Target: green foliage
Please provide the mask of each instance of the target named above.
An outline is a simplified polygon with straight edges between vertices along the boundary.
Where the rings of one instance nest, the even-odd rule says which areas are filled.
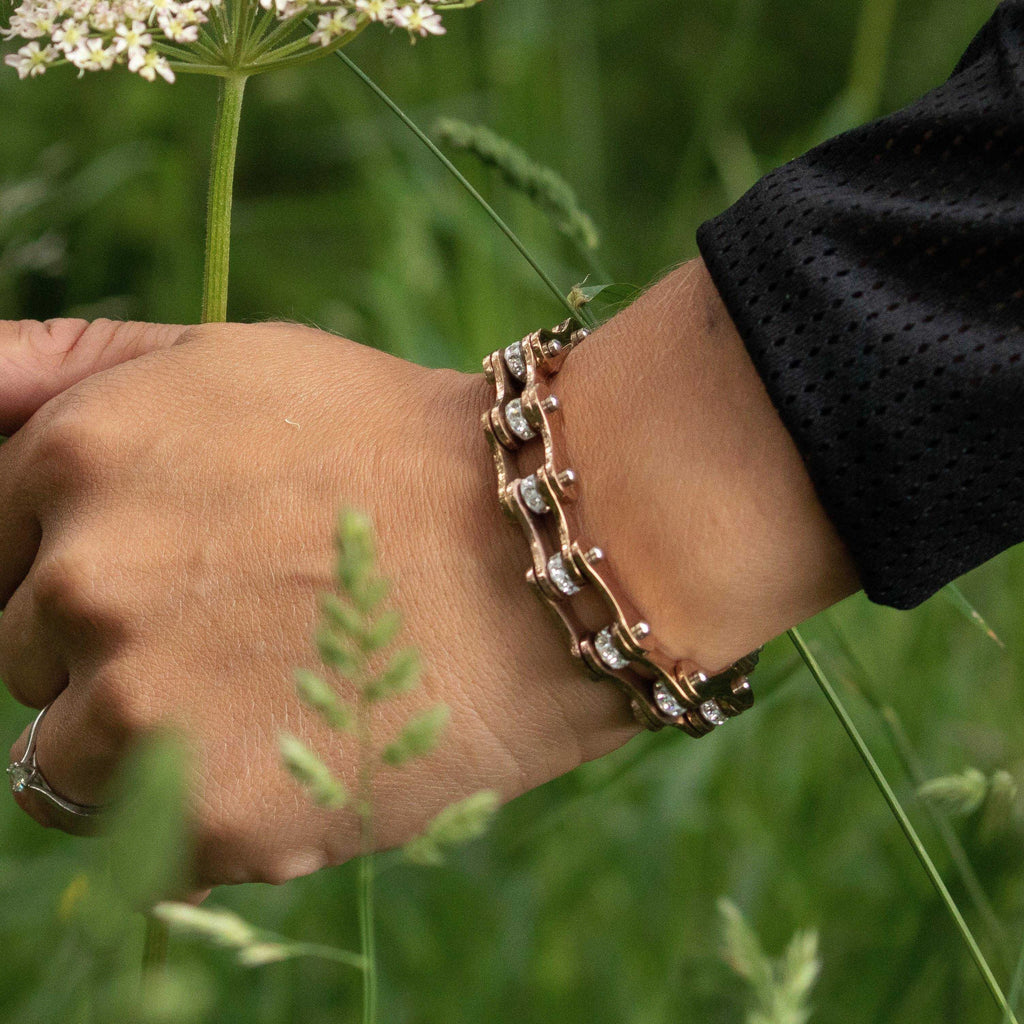
[[[350,705],[340,699],[336,693],[324,680],[314,673],[303,669],[296,669],[294,673],[297,690],[301,699],[312,708],[334,729],[340,732],[352,732],[355,727],[355,711]]]
[[[920,798],[934,803],[949,814],[956,816],[967,817],[979,809],[984,801],[988,790],[988,781],[983,773],[976,768],[968,767],[961,773],[932,779],[919,786],[917,792]]]
[[[202,907],[181,903],[164,901],[153,908],[152,915],[175,932],[233,952],[236,962],[243,967],[255,968],[299,957],[316,957],[351,967],[361,971],[365,970],[365,961],[361,956],[336,949],[311,943],[295,942],[274,933],[254,927],[237,914],[222,908]]]
[[[385,860],[388,885],[377,887],[377,922],[387,942],[381,1013],[388,1021],[644,1024],[678,1019],[736,1024],[745,1017],[735,980],[714,951],[720,923],[706,880],[741,898],[770,948],[784,948],[777,921],[820,921],[823,970],[814,994],[816,1024],[907,1024],[943,1020],[980,1024],[999,1018],[862,767],[785,642],[769,648],[755,680],[759,707],[701,742],[649,735],[512,803],[474,846],[447,852],[454,871],[428,872]],[[891,111],[941,81],[994,5],[993,0],[910,0],[837,4],[590,0],[567,7],[540,0],[480,4],[433,47],[353,45],[357,61],[425,122],[444,112],[488,125],[532,153],[550,154],[602,227],[609,280],[646,282],[694,252],[694,229],[761,173],[862,117]],[[511,248],[337,61],[253,83],[241,135],[234,232],[232,319],[283,317],[312,323],[425,364],[477,371],[482,355],[563,314]],[[44,198],[30,218],[0,222],[0,248],[31,247],[55,232],[63,255],[48,267],[7,269],[0,276],[0,316],[108,315],[188,323],[196,318],[207,138],[194,126],[208,122],[214,94],[203,81],[153,87],[118,75],[75,78],[68,69],[27,83],[0,73],[4,118],[0,189],[41,181]],[[944,595],[902,614],[853,598],[802,629],[843,690],[883,767],[913,811],[944,872],[947,855],[879,713],[858,695],[872,691],[895,711],[928,779],[977,765],[993,790],[977,816],[957,823],[963,846],[1009,936],[1011,968],[1020,945],[1023,822],[1005,795],[996,828],[984,830],[1000,773],[1019,784],[1024,747],[1019,684],[1024,675],[1024,549],[993,560],[957,585],[1007,647],[1001,649]],[[81,897],[83,874],[95,893],[105,871],[98,845],[38,829],[9,800],[0,807],[0,1017],[29,1024],[156,1020],[202,1024],[333,1024],[356,1017],[359,980],[309,959],[251,974],[198,946],[178,947],[165,981],[151,983],[145,1015],[133,1001],[141,936],[137,915],[118,900],[155,848],[137,854],[150,829],[123,833],[121,875],[94,903]],[[337,948],[355,948],[355,865],[275,888],[248,885],[217,893],[219,903],[280,933],[308,935]],[[481,187],[567,291],[591,269],[531,202],[492,175]],[[91,165],[112,185],[80,205],[66,186]],[[29,720],[27,710],[4,697],[0,721],[10,742]],[[894,11],[886,40],[858,24],[887,6]],[[51,175],[47,149],[59,140],[64,170]],[[102,944],[83,926],[106,920]],[[868,98],[849,105],[850,82]]]
[[[917,795],[922,799],[931,803],[953,817],[968,818],[983,809],[981,828],[984,834],[990,836],[1009,825],[1017,798],[1018,789],[1016,781],[1010,773],[1003,769],[996,770],[990,777],[975,767],[968,767],[959,773],[934,778],[921,783],[917,788]]]
[[[469,152],[486,165],[497,170],[506,184],[535,202],[552,220],[556,228],[585,252],[596,250],[601,242],[597,229],[591,217],[581,208],[575,192],[562,176],[551,169],[538,163],[519,147],[485,126],[473,125],[451,118],[443,118],[435,126],[435,133],[450,146]]]
[[[391,767],[399,767],[415,758],[425,756],[435,749],[448,722],[451,713],[445,705],[438,705],[425,711],[409,720],[396,740],[386,746],[382,753],[382,760]]]
[[[290,773],[307,789],[314,802],[321,806],[333,809],[345,806],[349,801],[349,796],[343,784],[334,778],[327,766],[303,743],[295,737],[288,734],[282,734],[279,739],[280,748],[283,760]]]
[[[398,652],[393,656],[380,676],[368,682],[363,692],[367,700],[373,702],[385,700],[404,695],[414,690],[419,684],[421,669],[419,657],[415,649],[407,649]]]
[[[775,962],[764,951],[756,934],[733,903],[726,899],[721,899],[718,906],[723,919],[725,958],[732,968],[751,985],[754,1004],[747,1017],[748,1024],[805,1024],[812,1016],[808,1001],[821,969],[821,962],[818,957],[818,937],[815,931],[796,932],[781,958]]]
[[[480,791],[459,802],[445,808],[432,820],[423,833],[406,844],[403,851],[406,858],[416,864],[437,866],[445,862],[445,850],[477,838],[485,832],[500,805],[500,795],[492,791]]]

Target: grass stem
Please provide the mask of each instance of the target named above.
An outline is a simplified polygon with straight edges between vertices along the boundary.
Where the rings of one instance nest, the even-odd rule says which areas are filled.
[[[338,51],[337,55],[378,97],[406,126],[471,196],[525,259],[562,306],[572,315],[592,326],[591,318],[585,308],[578,311],[572,307],[565,294],[558,287],[511,228],[465,177],[441,151],[419,126],[415,124],[396,102],[345,54]]]
[[[374,893],[374,849],[372,791],[374,769],[369,701],[365,695],[365,687],[360,687],[358,706],[359,764],[359,781],[357,799],[360,839],[360,858],[358,874],[358,913],[362,955],[364,964],[363,997],[363,1024],[375,1024],[378,990],[375,932]]]
[[[957,927],[966,946],[994,1000],[1003,1012],[1003,1024],[1019,1024],[973,935],[903,807],[846,709],[796,628],[788,630],[788,635],[850,738],[898,823],[906,838]]]

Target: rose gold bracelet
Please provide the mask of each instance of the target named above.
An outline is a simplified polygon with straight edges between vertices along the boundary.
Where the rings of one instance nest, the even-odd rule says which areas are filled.
[[[566,448],[559,401],[549,386],[568,355],[589,333],[571,318],[552,330],[540,330],[483,359],[484,374],[495,389],[494,405],[483,416],[483,425],[496,465],[499,501],[506,515],[522,526],[534,562],[525,577],[569,630],[571,655],[581,660],[595,678],[610,678],[625,692],[639,721],[653,731],[669,725],[699,737],[753,705],[753,694],[747,676],[757,663],[760,648],[714,674],[706,674],[691,661],[674,659],[651,638],[650,628],[627,597],[603,551],[584,542],[574,507],[578,497],[578,476],[560,461]],[[543,463],[527,476],[519,477],[515,455],[531,453],[540,439],[543,449]],[[590,593],[598,594],[600,612],[585,614],[585,605],[596,605]]]

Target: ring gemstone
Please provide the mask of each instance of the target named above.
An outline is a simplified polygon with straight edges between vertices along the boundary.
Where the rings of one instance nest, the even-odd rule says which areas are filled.
[[[20,793],[26,791],[34,773],[31,769],[20,763],[13,763],[6,769],[10,779],[11,788],[14,793]]]

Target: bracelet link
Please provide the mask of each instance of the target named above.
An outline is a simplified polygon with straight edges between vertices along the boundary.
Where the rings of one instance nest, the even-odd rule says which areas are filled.
[[[525,578],[566,627],[570,637],[570,651],[596,679],[612,680],[629,697],[635,716],[650,730],[672,726],[698,738],[753,705],[753,693],[747,676],[757,664],[760,648],[710,676],[688,661],[672,659],[651,636],[650,627],[630,601],[602,549],[584,542],[574,507],[578,499],[578,478],[574,471],[560,462],[566,449],[560,403],[549,386],[570,353],[590,333],[571,318],[554,328],[536,331],[483,359],[483,370],[494,391],[494,402],[481,419],[495,464],[499,502],[506,515],[521,526],[530,548],[532,564]],[[521,477],[517,460],[536,448],[539,440],[544,460]],[[583,616],[581,596],[593,593],[603,610],[604,622],[594,622],[593,600],[587,597],[589,616]]]

